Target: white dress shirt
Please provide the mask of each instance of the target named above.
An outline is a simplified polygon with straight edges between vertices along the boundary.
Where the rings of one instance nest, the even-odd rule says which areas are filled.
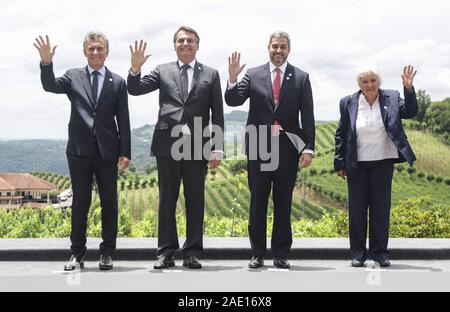
[[[394,159],[399,157],[397,148],[387,134],[382,118],[379,99],[378,97],[371,107],[362,93],[360,94],[356,124],[357,144],[357,161],[373,161],[387,159]]]
[[[97,102],[101,92],[104,83],[106,72],[106,70],[105,65],[98,70],[97,71],[99,72],[98,79],[98,92],[96,100]],[[91,73],[95,71],[95,70],[88,65],[88,70],[90,75],[90,79],[91,85],[91,87],[93,83],[93,79],[94,75]]]

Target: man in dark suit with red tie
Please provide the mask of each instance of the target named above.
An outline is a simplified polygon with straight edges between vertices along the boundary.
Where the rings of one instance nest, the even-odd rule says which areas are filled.
[[[117,188],[118,165],[124,168],[128,166],[131,156],[131,138],[127,90],[125,80],[108,69],[104,64],[109,52],[109,45],[108,40],[104,34],[97,32],[90,32],[85,37],[83,45],[84,54],[87,59],[88,65],[82,68],[69,69],[62,77],[56,78],[53,69],[53,58],[56,48],[51,46],[48,36],[36,38],[35,46],[38,50],[41,58],[41,81],[45,91],[60,94],[66,94],[71,103],[71,111],[68,135],[67,153],[73,193],[71,241],[71,249],[72,255],[64,270],[70,271],[84,267],[84,257],[86,250],[86,234],[88,213],[91,203],[93,179],[95,175],[98,187],[102,211],[102,235],[103,241],[100,246],[100,255],[99,269],[104,270],[109,270],[113,268],[112,257],[116,247],[118,224],[118,211]]]
[[[263,267],[266,250],[268,196],[273,191],[274,212],[273,227],[271,246],[275,267],[287,269],[291,266],[287,260],[292,243],[291,216],[292,196],[295,184],[298,167],[304,168],[310,165],[314,151],[315,128],[312,93],[308,74],[286,62],[290,51],[290,39],[287,33],[277,32],[270,36],[268,48],[270,62],[258,67],[249,69],[244,78],[240,82],[236,80],[246,64],[240,66],[240,54],[235,51],[229,59],[229,78],[228,87],[225,93],[225,102],[232,107],[242,105],[249,97],[250,105],[247,123],[246,150],[248,161],[248,180],[251,196],[249,223],[249,234],[253,256],[249,264],[250,269]],[[270,150],[272,157],[278,157],[275,168],[267,169],[263,168],[266,162],[261,156],[261,137]],[[257,154],[252,150],[257,145]],[[249,131],[249,127],[253,127],[255,131]],[[256,132],[256,136],[248,135]],[[253,153],[258,156],[253,158]]]

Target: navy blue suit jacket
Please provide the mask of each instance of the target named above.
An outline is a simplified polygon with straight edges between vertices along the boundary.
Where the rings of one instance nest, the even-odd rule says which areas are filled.
[[[125,80],[107,69],[103,86],[96,105],[94,106],[93,94],[87,67],[70,69],[61,77],[55,78],[53,64],[47,65],[41,65],[41,82],[45,91],[60,94],[66,94],[71,103],[71,111],[68,133],[67,155],[92,156],[95,151],[95,143],[93,139],[93,128],[95,128],[96,139],[102,158],[109,161],[117,161],[118,157],[127,157],[131,159],[131,137],[127,89]]]
[[[305,72],[289,64],[287,66],[280,92],[279,103],[274,109],[274,102],[270,69],[269,62],[263,65],[255,68],[249,69],[243,79],[233,88],[225,92],[225,101],[230,106],[240,106],[250,97],[250,104],[247,125],[252,125],[257,126],[264,125],[271,126],[276,118],[284,130],[297,135],[301,138],[306,145],[304,149],[309,149],[314,151],[315,143],[315,125],[312,92],[308,73]],[[299,122],[299,116],[301,119],[301,126]]]
[[[405,100],[402,99],[399,92],[394,90],[385,90],[379,89],[379,97],[381,113],[386,131],[399,152],[399,158],[393,162],[402,162],[407,161],[411,166],[416,159],[412,149],[408,141],[401,122],[402,118],[407,119],[415,117],[418,111],[418,106],[414,89],[410,91],[404,90]],[[336,171],[345,170],[349,178],[355,178],[357,175],[357,150],[356,123],[358,108],[359,97],[363,91],[359,91],[356,93],[343,98],[340,102],[340,119],[335,138],[335,149],[334,168]]]

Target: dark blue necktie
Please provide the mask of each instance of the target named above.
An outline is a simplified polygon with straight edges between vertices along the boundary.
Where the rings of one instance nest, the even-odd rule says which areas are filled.
[[[92,89],[94,100],[94,105],[98,104],[97,103],[98,91],[98,75],[101,74],[97,71],[93,71],[92,74],[93,76]]]

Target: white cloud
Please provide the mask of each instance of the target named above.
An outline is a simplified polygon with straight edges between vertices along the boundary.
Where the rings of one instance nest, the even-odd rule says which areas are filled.
[[[41,34],[50,34],[53,43],[58,45],[55,61],[55,73],[61,76],[67,68],[84,66],[85,59],[82,53],[83,34],[93,29],[103,31],[110,38],[111,50],[106,66],[125,77],[129,66],[129,45],[136,39],[149,40],[149,53],[153,54],[143,69],[146,73],[159,64],[175,60],[172,41],[173,33],[179,25],[185,24],[193,27],[199,32],[201,39],[198,61],[219,69],[224,90],[227,77],[227,57],[235,50],[240,51],[248,69],[268,61],[266,48],[269,35],[276,30],[286,30],[292,37],[292,50],[288,61],[310,73],[315,101],[315,113],[317,120],[338,119],[337,106],[341,97],[356,91],[355,68],[368,62],[375,62],[382,72],[385,88],[401,89],[400,74],[403,66],[410,63],[417,67],[416,88],[426,90],[435,101],[450,96],[450,43],[447,36],[450,23],[450,2],[443,0],[425,2],[421,0],[349,0],[337,1],[327,0],[305,1],[285,0],[273,1],[203,0],[187,2],[172,0],[154,2],[107,0],[66,2],[58,0],[44,0],[36,2],[17,0],[2,4],[0,31],[2,42],[0,72],[0,138],[19,138],[66,137],[70,106],[65,96],[45,93],[40,86],[38,53],[32,45],[34,38]],[[158,92],[149,95],[130,98],[130,110],[133,128],[156,122],[158,107]],[[226,106],[225,112],[233,110]]]

